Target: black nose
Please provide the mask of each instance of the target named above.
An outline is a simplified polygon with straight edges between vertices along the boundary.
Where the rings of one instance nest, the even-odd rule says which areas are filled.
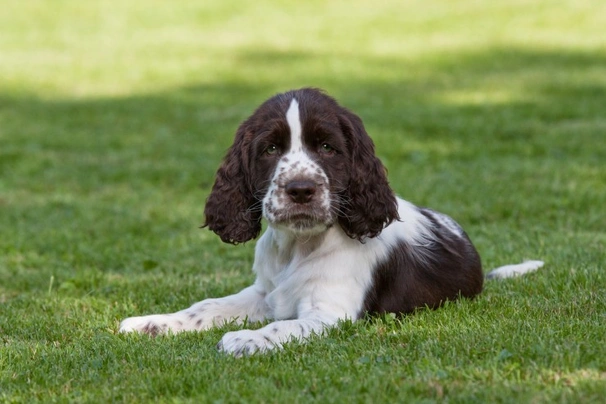
[[[285,189],[286,193],[290,196],[293,202],[300,204],[309,203],[316,191],[316,184],[311,181],[292,181],[286,185]]]

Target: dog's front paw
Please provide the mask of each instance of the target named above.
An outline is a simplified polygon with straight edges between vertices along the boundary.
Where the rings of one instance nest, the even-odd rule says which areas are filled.
[[[272,341],[269,337],[262,332],[254,330],[240,330],[242,331],[229,332],[223,336],[217,347],[220,351],[231,354],[236,357],[266,352],[273,349],[281,347],[280,343]]]
[[[168,330],[175,331],[172,326],[179,324],[172,324],[172,320],[170,317],[163,315],[148,315],[150,316],[131,317],[126,319],[121,322],[119,330],[120,333],[128,333],[137,332],[154,336],[167,333]]]

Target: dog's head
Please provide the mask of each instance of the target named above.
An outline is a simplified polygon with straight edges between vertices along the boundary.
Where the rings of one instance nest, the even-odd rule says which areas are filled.
[[[234,141],[217,173],[216,180],[205,207],[206,226],[219,235],[223,241],[236,244],[255,238],[261,230],[261,218],[265,217],[271,226],[302,235],[317,234],[338,223],[351,238],[360,240],[378,235],[386,225],[398,218],[396,199],[388,184],[385,169],[374,153],[374,146],[359,117],[337,104],[335,100],[318,90],[306,88],[277,95],[264,102],[238,129]]]

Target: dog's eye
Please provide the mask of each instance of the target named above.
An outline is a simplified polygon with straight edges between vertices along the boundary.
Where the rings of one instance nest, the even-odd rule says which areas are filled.
[[[320,148],[320,152],[324,154],[333,154],[335,153],[335,149],[329,144],[325,142],[321,144]]]
[[[264,153],[268,155],[275,155],[278,151],[278,147],[274,144],[270,144],[264,151]]]

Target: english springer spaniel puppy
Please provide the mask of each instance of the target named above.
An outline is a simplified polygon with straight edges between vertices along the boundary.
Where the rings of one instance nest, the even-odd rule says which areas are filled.
[[[254,284],[231,296],[206,299],[176,313],[127,318],[121,323],[120,332],[139,332],[153,335],[203,330],[229,322],[245,323],[271,321],[260,329],[227,332],[217,346],[220,350],[238,356],[280,348],[287,341],[304,339],[346,319],[356,320],[370,313],[409,313],[418,308],[435,308],[448,300],[475,296],[482,291],[483,274],[479,255],[464,230],[448,215],[417,206],[395,196],[387,181],[386,170],[374,152],[374,146],[360,118],[319,90],[307,88],[276,95],[265,102],[238,129],[234,141],[217,173],[216,180],[205,207],[206,226],[228,243],[237,244],[256,238],[260,233],[262,216],[268,223],[267,229],[257,243],[253,267],[256,277]],[[544,263],[530,260],[522,264],[503,267],[491,273],[493,277],[507,277],[535,270]]]

